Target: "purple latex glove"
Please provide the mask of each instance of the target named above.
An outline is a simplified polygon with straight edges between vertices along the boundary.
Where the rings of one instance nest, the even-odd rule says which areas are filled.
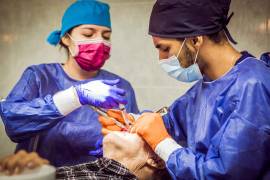
[[[104,157],[103,156],[103,137],[102,137],[98,139],[95,145],[96,150],[90,151],[89,150],[89,155],[94,156],[98,158]]]
[[[81,84],[74,86],[75,89],[79,98],[80,103],[83,105],[90,105],[94,106],[108,109],[115,108],[119,107],[119,104],[127,104],[127,100],[124,98],[125,92],[126,94],[125,90],[116,87],[115,85],[116,85],[121,81],[118,79],[116,80],[99,80],[93,81],[83,84]]]

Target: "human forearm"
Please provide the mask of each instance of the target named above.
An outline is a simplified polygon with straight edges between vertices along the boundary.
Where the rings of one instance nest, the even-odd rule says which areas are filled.
[[[11,100],[7,100],[0,103],[0,110],[1,116],[3,121],[8,135],[14,142],[18,142],[28,138],[35,133],[39,132],[39,131],[47,129],[51,127],[59,121],[63,116],[58,110],[53,101],[51,95],[48,95],[43,98],[36,98],[30,101],[19,102],[15,102]]]

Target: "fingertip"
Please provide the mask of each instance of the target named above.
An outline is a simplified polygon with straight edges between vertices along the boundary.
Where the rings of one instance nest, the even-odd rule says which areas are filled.
[[[109,104],[114,108],[120,107],[119,106],[119,104],[117,102],[113,101]]]
[[[35,168],[39,167],[43,165],[44,165],[44,161],[41,159],[37,159],[37,161],[35,163]]]
[[[114,80],[103,80],[102,82],[105,84],[113,86],[113,85],[117,85],[120,81],[120,79],[116,79]]]
[[[116,79],[114,80],[117,85],[120,81],[120,79]]]
[[[6,175],[11,176],[12,174],[13,173],[9,170],[6,170],[5,173]]]
[[[107,126],[106,129],[112,132],[113,131],[120,131],[123,129],[115,125],[110,125],[112,126]]]
[[[100,123],[102,123],[106,121],[105,117],[102,116],[98,116],[98,119]]]
[[[114,108],[119,108],[120,104],[125,105],[127,104],[127,101],[125,97],[120,96],[116,94],[113,96],[112,97],[117,104],[117,107]]]
[[[128,102],[126,99],[123,99],[121,103],[122,104],[126,105]]]
[[[17,152],[18,157],[19,156],[23,156],[27,155],[27,152],[25,150],[21,150]]]
[[[102,127],[101,132],[103,135],[104,136],[108,135],[111,131],[105,128],[103,128]]]
[[[111,109],[107,111],[107,114],[111,117],[118,118],[119,116],[120,114],[121,116],[121,111],[117,109]]]
[[[122,98],[118,98],[117,101],[120,105],[121,104],[125,105],[129,102],[127,100]]]
[[[129,114],[127,114],[128,118],[131,122],[133,125],[135,122],[135,120],[133,116]]]
[[[111,119],[103,117],[102,115],[99,119],[99,123],[100,122],[102,126],[114,125],[115,124]]]
[[[108,104],[103,107],[105,109],[109,109],[114,108],[111,104]]]
[[[13,173],[15,175],[19,174],[20,172],[20,168],[18,167],[16,167]]]
[[[47,165],[50,164],[48,160],[44,159],[43,158],[43,163]]]
[[[127,93],[126,92],[125,90],[120,88],[115,87],[111,89],[113,90],[112,91],[121,96],[123,96]]]
[[[122,96],[124,96],[126,93],[127,92],[123,89],[119,89],[118,87],[117,92],[118,94]]]
[[[113,114],[117,114],[122,111],[119,111],[121,110],[116,109],[110,109],[107,111],[108,115]]]
[[[33,162],[29,162],[27,165],[27,168],[32,169],[34,165]]]
[[[129,133],[134,134],[135,131],[133,130],[136,128],[132,127],[131,127],[129,131]]]

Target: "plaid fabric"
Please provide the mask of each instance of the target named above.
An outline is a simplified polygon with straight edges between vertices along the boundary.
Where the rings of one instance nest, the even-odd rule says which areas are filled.
[[[56,175],[56,179],[61,180],[137,180],[136,176],[134,175],[126,168],[119,163],[113,160],[105,158],[101,158],[97,160],[92,162],[91,162],[68,167],[63,167],[57,168]]]

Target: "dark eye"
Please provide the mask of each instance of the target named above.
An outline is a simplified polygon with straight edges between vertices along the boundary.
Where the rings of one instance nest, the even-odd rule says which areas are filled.
[[[166,47],[161,49],[163,52],[169,52],[170,48],[169,47]]]
[[[102,37],[106,40],[110,40],[110,37]]]
[[[110,40],[110,36],[104,36],[103,34],[103,37],[104,39],[109,41]]]
[[[88,38],[93,36],[93,34],[84,34],[85,37],[89,37]]]

